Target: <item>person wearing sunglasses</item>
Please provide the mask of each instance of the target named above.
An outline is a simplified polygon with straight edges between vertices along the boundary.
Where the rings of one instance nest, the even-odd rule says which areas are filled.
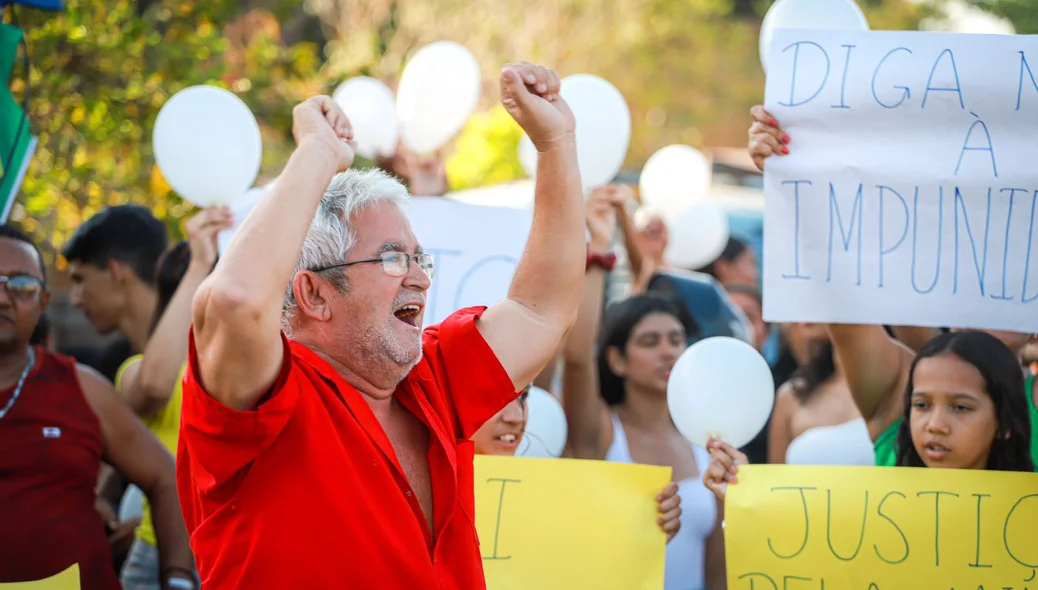
[[[144,491],[153,507],[157,538],[166,568],[191,568],[190,548],[177,497],[173,459],[119,398],[110,383],[93,370],[76,363],[73,359],[30,344],[30,339],[49,301],[41,255],[29,236],[9,226],[0,226],[0,474],[0,517],[5,533],[0,539],[0,583],[42,580],[78,566],[81,586],[93,590],[118,590],[120,585],[114,569],[104,522],[95,508],[95,489],[102,460],[111,464]],[[162,589],[179,588],[191,579],[171,574]]]
[[[544,67],[526,63],[506,65],[501,74],[501,104],[526,132],[539,152],[533,226],[506,299],[492,306],[466,308],[423,330],[424,308],[433,273],[433,259],[422,249],[406,215],[407,189],[380,170],[348,171],[353,162],[351,123],[330,97],[314,97],[297,106],[292,116],[297,148],[277,181],[240,226],[214,270],[195,295],[177,460],[180,491],[202,584],[223,590],[262,588],[485,588],[482,563],[474,522],[474,432],[518,395],[546,365],[575,317],[586,259],[580,174],[577,165],[573,115],[559,93],[559,76]]]

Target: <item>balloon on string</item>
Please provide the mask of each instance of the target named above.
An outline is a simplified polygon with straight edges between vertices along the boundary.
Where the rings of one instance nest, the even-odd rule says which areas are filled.
[[[365,76],[360,76],[348,80],[339,85],[333,95],[333,99],[348,117],[353,128],[357,153],[370,160],[380,156],[391,156],[396,153],[398,137],[398,124],[396,110],[396,99],[391,90],[381,81]]]
[[[425,46],[418,51],[406,65],[399,84],[396,100],[396,108],[401,139],[409,149],[419,154],[430,154],[446,144],[464,125],[475,108],[480,95],[481,77],[478,61],[464,45],[449,41],[440,41]]]
[[[679,432],[694,444],[705,448],[710,438],[717,438],[737,448],[744,446],[756,437],[768,420],[774,403],[774,381],[768,363],[753,346],[739,339],[719,336],[701,340],[685,350],[675,363],[668,381],[667,400],[670,415]]]
[[[248,190],[242,198],[232,203],[230,206],[233,222],[232,227],[222,230],[218,233],[217,238],[218,252],[222,255],[225,251],[230,241],[234,234],[241,225],[247,216],[265,195],[273,183],[269,183],[266,187],[260,188],[255,188]]]
[[[578,165],[585,190],[608,184],[613,181],[623,164],[628,152],[631,130],[631,119],[628,106],[621,92],[607,81],[597,76],[586,74],[577,74],[563,78],[560,93],[572,111],[576,121],[576,136]],[[519,143],[519,160],[527,174],[533,178],[536,174],[537,154],[531,140],[524,134]]]
[[[713,262],[721,255],[729,240],[730,232],[727,216],[723,208],[712,202],[700,202],[693,205],[681,213],[667,220],[668,238],[664,254],[665,261],[674,266],[690,270],[698,270]]]
[[[561,405],[555,397],[548,392],[535,386],[531,386],[526,401],[527,420],[523,438],[522,447],[517,455],[527,457],[556,458],[561,456],[565,446],[568,430],[565,414]]]
[[[153,148],[157,164],[165,179],[178,195],[196,206],[228,205],[243,197],[256,178],[261,165],[262,143],[258,123],[247,105],[233,93],[218,87],[202,85],[190,87],[179,91],[164,104],[159,113],[153,131]]]
[[[712,175],[712,165],[709,159],[699,150],[687,145],[670,145],[661,149],[651,156],[643,168],[640,177],[639,184],[641,199],[643,204],[672,216],[679,214],[706,197],[710,190]]]
[[[766,74],[768,67],[768,55],[775,30],[782,29],[834,30],[841,31],[869,31],[869,24],[862,10],[854,0],[777,0],[769,9],[762,23],[759,39],[759,53],[762,66]]]

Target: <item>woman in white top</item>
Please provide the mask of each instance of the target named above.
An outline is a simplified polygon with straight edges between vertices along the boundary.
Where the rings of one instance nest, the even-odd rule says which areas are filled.
[[[605,255],[616,224],[616,214],[625,215],[625,190],[619,186],[596,190],[588,199],[589,263],[579,315],[564,344],[563,403],[569,426],[568,453],[577,458],[670,466],[681,497],[681,527],[666,548],[665,590],[697,590],[725,588],[724,543],[720,523],[724,507],[701,483],[701,475],[710,463],[709,453],[684,439],[671,421],[666,401],[668,377],[676,359],[687,346],[687,337],[694,324],[677,303],[658,294],[636,296],[613,305],[607,312],[600,346],[596,346],[608,264],[597,262]]]
[[[809,358],[778,391],[769,432],[768,463],[861,465],[871,466],[876,463],[867,425],[855,405],[824,324],[803,324],[802,330],[808,339]]]

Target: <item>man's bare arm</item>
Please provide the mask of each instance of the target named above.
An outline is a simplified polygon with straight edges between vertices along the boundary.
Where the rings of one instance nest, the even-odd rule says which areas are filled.
[[[294,109],[294,133],[298,146],[278,180],[237,231],[213,273],[201,284],[194,298],[192,315],[201,381],[208,393],[228,407],[240,410],[252,409],[273,384],[282,364],[283,347],[280,340],[280,322],[284,290],[290,284],[302,245],[318,205],[335,173],[350,166],[354,153],[344,140],[353,137],[348,120],[329,97],[314,97]]]
[[[525,250],[517,268],[506,299],[488,309],[477,323],[478,328],[512,379],[517,391],[529,384],[552,357],[563,337],[575,320],[586,262],[582,189],[577,161],[574,120],[568,106],[558,93],[560,82],[556,73],[541,67],[523,63],[504,67],[501,78],[502,104],[528,134],[538,151],[533,224]]]

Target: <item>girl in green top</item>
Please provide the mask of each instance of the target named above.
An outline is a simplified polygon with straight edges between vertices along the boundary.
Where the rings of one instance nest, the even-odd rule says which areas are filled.
[[[1019,369],[1018,357],[993,335],[977,331],[965,331],[939,335],[922,348],[911,364],[905,389],[902,395],[901,415],[894,423],[896,434],[896,466],[1015,471],[1031,472],[1036,469],[1030,453],[1032,432],[1027,413],[1023,373]],[[738,466],[748,462],[744,454],[722,441],[710,441],[711,463],[704,475],[704,484],[723,500],[728,485],[737,482]]]
[[[938,335],[922,348],[912,363],[903,400],[903,415],[899,422],[896,443],[898,466],[997,470],[1034,472],[1035,467],[1030,452],[1032,434],[1024,388],[1024,378],[1016,355],[994,336],[977,330]]]

